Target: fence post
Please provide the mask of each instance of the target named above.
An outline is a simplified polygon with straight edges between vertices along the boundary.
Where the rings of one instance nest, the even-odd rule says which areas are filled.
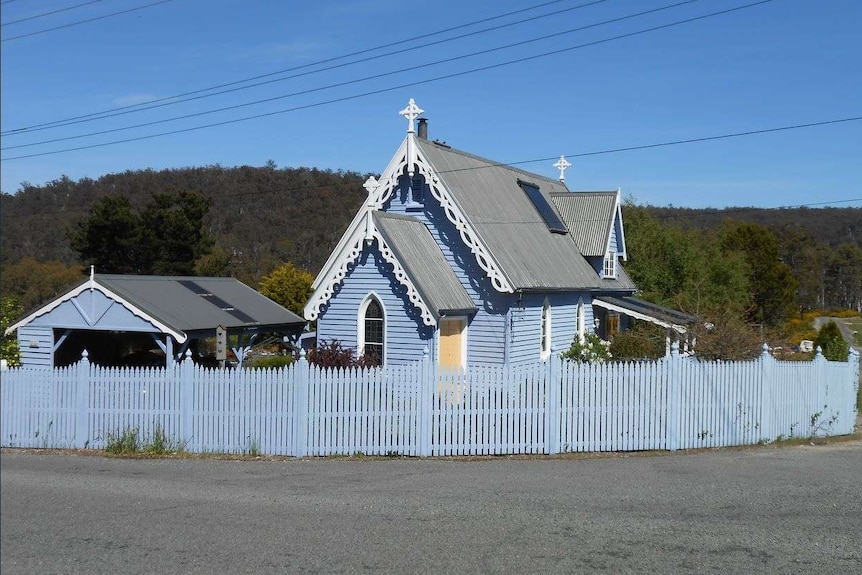
[[[307,453],[307,440],[308,402],[308,389],[310,377],[310,365],[306,357],[306,350],[301,348],[299,360],[295,364],[295,372],[293,396],[293,456],[298,457],[304,457]]]
[[[851,433],[855,424],[856,418],[858,415],[858,407],[856,398],[858,397],[860,382],[860,353],[851,346],[849,352],[848,363],[851,387],[853,391],[852,396],[850,399],[852,407],[853,418],[851,419],[849,428]]]
[[[428,347],[426,345],[423,350],[423,355],[420,366],[419,397],[419,441],[418,452],[419,456],[426,457],[431,455],[431,438],[433,421],[432,412],[434,385],[434,381],[433,366],[431,365]]]
[[[560,385],[560,358],[556,353],[555,349],[552,345],[550,355],[547,361],[547,370],[545,402],[545,434],[546,450],[548,454],[560,453],[559,405],[560,397],[559,389]]]
[[[681,410],[681,386],[679,378],[679,344],[675,340],[671,345],[670,350],[670,354],[667,358],[668,374],[667,425],[667,449],[671,451],[675,451],[679,448],[680,440],[679,433]]]
[[[809,435],[817,437],[822,418],[826,415],[824,411],[827,392],[827,383],[825,375],[827,359],[823,356],[821,347],[817,346],[815,352],[815,357],[813,362],[815,373],[815,385],[816,401],[811,414]]]
[[[177,367],[179,368],[180,402],[179,410],[180,414],[180,440],[184,445],[188,445],[192,441],[193,419],[194,391],[194,368],[191,351],[187,350],[181,363]],[[201,449],[208,447],[200,445]]]
[[[89,386],[91,371],[91,365],[88,358],[88,353],[86,349],[82,352],[81,360],[77,363],[76,417],[75,447],[81,449],[87,448],[89,443],[88,430]]]
[[[760,360],[761,364],[761,403],[759,429],[759,436],[757,439],[770,441],[776,436],[773,432],[772,419],[773,388],[775,381],[773,373],[774,361],[767,343],[763,343]]]

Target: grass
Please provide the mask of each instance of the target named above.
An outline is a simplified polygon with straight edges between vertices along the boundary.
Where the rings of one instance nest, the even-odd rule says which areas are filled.
[[[158,456],[175,454],[183,451],[183,443],[167,436],[161,424],[156,424],[151,435],[145,436],[141,433],[139,427],[127,427],[114,433],[107,433],[105,451],[114,455],[136,455],[140,454]]]

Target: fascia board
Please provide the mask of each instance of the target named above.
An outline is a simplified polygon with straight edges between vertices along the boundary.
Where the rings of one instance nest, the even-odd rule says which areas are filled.
[[[68,301],[88,290],[96,290],[111,299],[119,303],[136,316],[154,325],[163,333],[170,335],[181,344],[185,342],[187,338],[186,334],[171,327],[147,313],[113,291],[101,285],[96,280],[89,280],[39,309],[7,329],[5,334],[9,335],[20,327],[49,312]]]

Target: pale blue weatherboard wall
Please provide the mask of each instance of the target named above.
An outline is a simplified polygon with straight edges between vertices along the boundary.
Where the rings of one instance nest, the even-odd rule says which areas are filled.
[[[121,304],[109,298],[97,290],[86,290],[73,298],[62,303],[50,311],[32,320],[28,325],[72,329],[87,329],[154,332],[159,334],[160,330],[149,322],[135,315]]]
[[[53,329],[47,326],[38,326],[28,325],[20,327],[17,331],[17,337],[20,353],[21,365],[29,367],[51,367],[53,362],[52,355],[54,342]]]
[[[317,326],[318,343],[322,344],[336,339],[345,347],[356,349],[358,344],[358,315],[360,307],[370,293],[374,293],[382,303],[385,315],[384,354],[386,364],[405,363],[421,359],[425,347],[432,347],[434,329],[424,325],[417,311],[406,297],[406,289],[395,279],[391,266],[380,256],[376,242],[370,247],[366,246],[361,254],[319,316]]]
[[[511,296],[494,290],[484,271],[479,266],[474,255],[464,243],[458,231],[445,215],[438,201],[431,196],[428,186],[423,186],[421,197],[424,205],[418,211],[406,210],[409,203],[408,191],[409,177],[401,177],[399,188],[384,207],[385,211],[412,216],[426,223],[441,251],[457,277],[478,308],[477,312],[469,321],[468,331],[467,362],[473,365],[501,364],[506,360],[506,349],[507,313]]]
[[[592,300],[590,294],[566,293],[532,293],[523,295],[520,302],[513,306],[511,312],[511,328],[509,348],[509,364],[534,362],[541,357],[541,317],[543,304],[547,297],[551,312],[551,336],[553,353],[561,353],[569,349],[577,332],[578,300],[582,301],[584,306],[585,330],[588,333],[593,331]]]

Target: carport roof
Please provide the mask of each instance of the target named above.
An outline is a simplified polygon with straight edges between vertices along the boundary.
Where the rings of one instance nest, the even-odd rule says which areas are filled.
[[[95,274],[82,284],[10,327],[8,333],[50,311],[65,301],[88,289],[96,289],[161,327],[180,341],[184,341],[190,332],[212,331],[219,326],[229,329],[301,329],[305,324],[305,320],[236,279],[216,277]]]

